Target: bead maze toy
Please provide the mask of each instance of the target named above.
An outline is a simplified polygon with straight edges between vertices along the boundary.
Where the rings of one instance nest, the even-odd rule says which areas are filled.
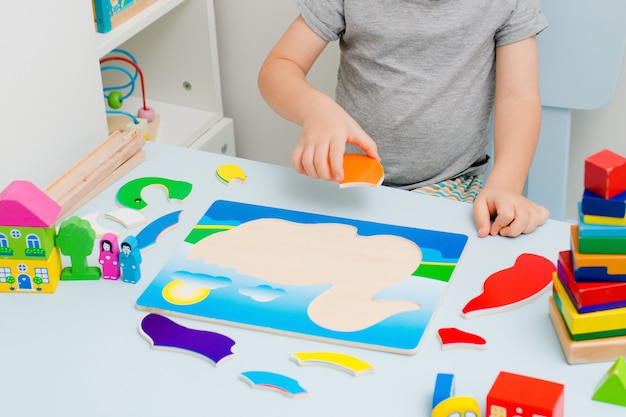
[[[60,252],[55,244],[56,232],[55,224],[62,208],[42,190],[29,181],[14,180],[0,194],[0,292],[54,293],[58,285],[62,268]]]
[[[143,73],[135,57],[128,51],[117,48],[100,60],[101,72],[114,71],[123,74],[128,78],[126,83],[110,85],[103,88],[104,97],[108,107],[106,111],[110,134],[117,130],[122,131],[127,131],[133,128],[138,128],[144,140],[155,140],[157,126],[159,120],[153,108],[147,105],[145,89],[145,82]],[[134,94],[136,87],[137,79],[139,79],[142,101],[142,105],[139,109],[136,116],[129,112],[122,110],[123,102]],[[124,125],[123,120],[131,119]],[[118,65],[111,65],[114,61]]]
[[[586,158],[584,166],[584,191],[579,206],[579,223],[570,227],[570,250],[560,252],[557,269],[553,279],[553,289],[548,308],[553,326],[567,362],[572,364],[615,360],[626,353],[626,225],[623,221],[626,208],[626,158],[609,150],[603,150]]]

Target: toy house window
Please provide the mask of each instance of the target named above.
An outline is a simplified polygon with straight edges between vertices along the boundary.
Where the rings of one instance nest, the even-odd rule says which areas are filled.
[[[506,417],[507,415],[506,408],[500,406],[494,405],[492,405],[491,408],[491,412],[490,416],[497,417]]]
[[[48,269],[46,268],[34,268],[35,276],[39,277],[42,279],[42,283],[45,284],[49,284],[50,282],[49,278]]]
[[[11,276],[11,269],[8,267],[0,267],[0,283],[6,283],[6,280],[8,276]]]
[[[25,273],[28,269],[28,266],[26,264],[20,263],[22,264],[18,264],[17,268],[19,272]]]
[[[21,236],[21,231],[18,229],[12,229],[10,232],[11,237],[15,239],[19,239]]]
[[[38,236],[33,234],[29,234],[26,238],[28,248],[40,248],[41,246],[40,240]]]
[[[0,233],[0,247],[8,247],[8,240],[6,236],[6,235]]]

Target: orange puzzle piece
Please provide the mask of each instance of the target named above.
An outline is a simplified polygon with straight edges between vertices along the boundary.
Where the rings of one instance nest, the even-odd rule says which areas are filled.
[[[340,187],[346,187],[363,185],[374,186],[378,186],[383,183],[384,175],[384,171],[380,162],[373,158],[360,154],[345,154],[343,166],[344,170],[344,178],[340,183]]]

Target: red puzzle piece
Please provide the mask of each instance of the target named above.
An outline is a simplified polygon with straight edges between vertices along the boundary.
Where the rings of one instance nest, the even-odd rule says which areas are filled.
[[[556,270],[556,266],[546,258],[535,254],[523,253],[516,260],[514,265],[510,268],[501,270],[491,275],[485,280],[483,293],[468,302],[462,310],[462,315],[468,318],[474,315],[510,309],[517,307],[523,302],[530,302],[532,298],[539,295],[543,290],[548,289],[552,281],[552,275]]]
[[[486,347],[486,340],[480,336],[475,334],[463,331],[453,327],[448,328],[441,328],[438,330],[438,334],[443,350],[454,347],[470,347],[482,349]]]

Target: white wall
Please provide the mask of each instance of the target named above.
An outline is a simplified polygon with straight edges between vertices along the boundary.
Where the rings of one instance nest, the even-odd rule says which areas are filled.
[[[569,160],[569,173],[566,208],[566,218],[578,222],[577,205],[581,198],[584,188],[584,160],[589,156],[603,149],[609,149],[621,155],[626,156],[626,53],[625,61],[622,65],[621,72],[614,96],[607,105],[597,110],[589,111],[574,111],[572,117],[572,129]]]
[[[298,13],[294,0],[215,0],[215,6],[217,35],[222,85],[224,115],[234,119],[234,124],[237,152],[240,157],[289,166],[291,151],[296,144],[300,134],[300,128],[276,115],[268,106],[258,92],[257,83],[258,71],[267,54]],[[333,96],[336,83],[336,70],[338,66],[338,45],[332,42],[315,64],[308,77],[310,82],[323,91]]]
[[[102,116],[105,110],[101,94],[101,83],[98,59],[96,51],[91,7],[88,1],[46,2],[9,1],[3,4],[3,9],[0,15],[0,49],[3,55],[0,71],[0,125],[3,129],[0,133],[0,191],[14,179],[30,180],[42,189],[47,186],[106,138],[107,130],[105,120]]]

